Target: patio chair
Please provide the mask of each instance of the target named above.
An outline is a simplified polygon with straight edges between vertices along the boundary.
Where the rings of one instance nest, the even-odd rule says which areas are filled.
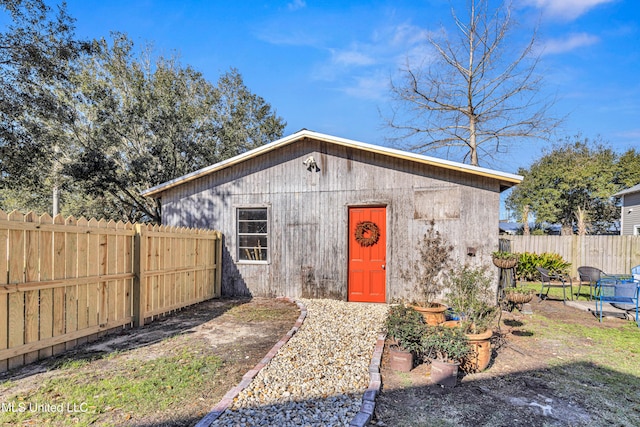
[[[536,268],[540,274],[542,287],[539,295],[539,299],[541,302],[543,298],[542,295],[544,288],[548,288],[544,298],[548,298],[548,294],[551,287],[561,287],[563,290],[563,304],[566,304],[566,288],[569,287],[570,289],[570,297],[572,301],[573,299],[572,282],[571,277],[561,274],[553,274],[547,269],[540,267],[536,267]]]
[[[640,328],[640,311],[638,303],[639,299],[640,285],[634,280],[628,277],[624,278],[609,276],[600,279],[596,285],[596,313],[599,313],[600,322],[602,322],[604,303],[608,303],[615,307],[628,312],[635,311],[635,321]]]
[[[582,284],[589,284],[589,300],[593,300],[595,286],[597,282],[601,279],[601,277],[608,276],[603,271],[597,268],[593,267],[586,266],[582,266],[577,268],[578,272],[580,281],[579,282],[579,287],[577,297],[579,297]]]
[[[640,266],[636,266],[631,269],[631,277],[624,277],[623,280],[619,280],[615,288],[615,296],[623,298],[633,298],[638,291],[638,282],[640,282]],[[631,303],[627,304],[615,302],[612,302],[611,305],[619,309],[627,311],[631,311],[637,309],[632,300]]]

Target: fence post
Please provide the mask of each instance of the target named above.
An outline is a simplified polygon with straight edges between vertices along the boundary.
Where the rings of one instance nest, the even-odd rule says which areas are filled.
[[[146,247],[146,237],[145,235],[146,225],[142,224],[135,224],[134,247],[134,252],[133,267],[135,275],[133,285],[133,318],[135,327],[140,327],[144,326],[145,319],[146,291],[145,281]]]
[[[216,235],[217,240],[216,241],[215,259],[216,267],[215,281],[214,290],[214,297],[221,298],[221,291],[222,269],[222,259],[223,237],[222,233],[218,231]]]

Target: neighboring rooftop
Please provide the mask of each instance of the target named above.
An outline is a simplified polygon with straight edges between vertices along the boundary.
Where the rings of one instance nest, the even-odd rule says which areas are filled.
[[[637,184],[637,185],[621,191],[613,195],[616,197],[622,196],[628,194],[638,192],[640,192],[640,184]]]

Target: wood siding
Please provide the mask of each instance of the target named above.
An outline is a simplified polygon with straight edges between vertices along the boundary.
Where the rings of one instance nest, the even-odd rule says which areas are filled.
[[[636,227],[640,227],[640,192],[637,192],[624,195],[623,200],[623,205],[621,209],[621,219],[622,217],[621,232],[622,235],[634,235],[634,230]]]
[[[222,295],[250,294],[257,296],[327,297],[345,300],[347,296],[348,250],[348,207],[353,206],[385,206],[387,210],[387,300],[399,297],[411,297],[411,285],[400,278],[402,272],[414,258],[416,243],[426,230],[428,221],[434,219],[438,230],[454,245],[456,259],[490,265],[490,253],[496,249],[499,207],[499,181],[449,169],[418,164],[411,161],[313,140],[306,139],[168,190],[162,194],[162,215],[164,225],[215,228],[224,234],[223,274]],[[237,207],[266,206],[269,210],[269,262],[265,264],[237,263],[235,211]],[[319,167],[318,171],[308,171],[302,162],[309,156],[313,156]],[[467,248],[476,248],[476,257],[467,256]]]

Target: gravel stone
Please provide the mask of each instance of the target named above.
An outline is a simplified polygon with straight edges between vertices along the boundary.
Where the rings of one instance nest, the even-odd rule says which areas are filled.
[[[363,395],[369,384],[369,366],[376,341],[385,321],[387,310],[387,304],[352,303],[323,299],[299,299],[307,307],[307,316],[302,326],[277,353],[268,365],[258,372],[249,386],[239,393],[231,407],[211,425],[214,426],[258,426],[262,425],[287,426],[348,426],[361,409]]]

